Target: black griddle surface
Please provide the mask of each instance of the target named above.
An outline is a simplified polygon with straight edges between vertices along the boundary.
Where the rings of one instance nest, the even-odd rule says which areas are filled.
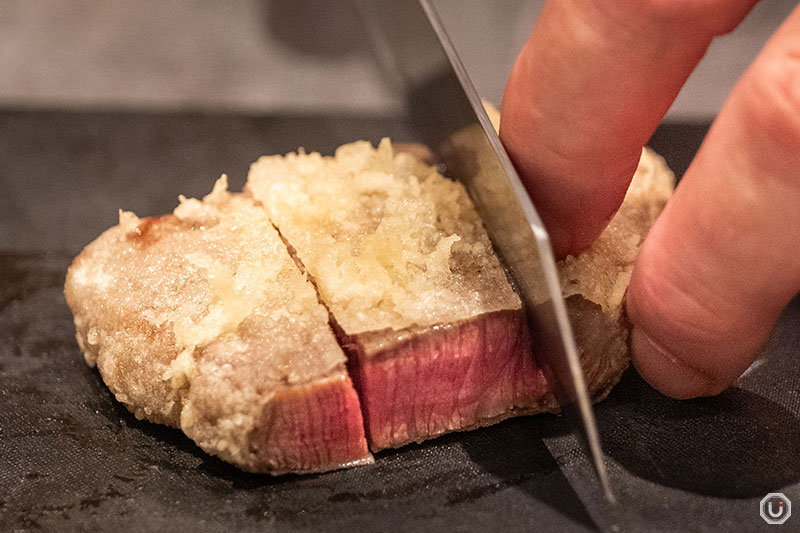
[[[113,400],[96,371],[85,366],[75,341],[72,320],[61,292],[66,268],[79,249],[114,222],[119,206],[147,216],[171,211],[179,193],[197,196],[207,192],[220,172],[230,172],[233,189],[242,185],[249,163],[262,154],[287,152],[301,145],[329,153],[338,144],[362,137],[376,142],[382,134],[408,140],[403,123],[388,117],[255,117],[228,115],[8,111],[0,113],[0,364],[0,529],[152,531],[317,530],[594,530],[767,530],[758,513],[759,500],[768,492],[781,491],[800,505],[800,298],[787,308],[760,361],[735,388],[715,398],[682,402],[667,399],[650,388],[631,370],[608,398],[596,408],[612,483],[621,504],[610,512],[593,480],[590,467],[561,419],[548,415],[515,419],[490,427],[378,454],[375,465],[320,475],[271,477],[243,473],[202,452],[179,431],[139,421]],[[650,142],[680,174],[685,169],[708,126],[667,123]],[[800,507],[785,527],[800,527]]]

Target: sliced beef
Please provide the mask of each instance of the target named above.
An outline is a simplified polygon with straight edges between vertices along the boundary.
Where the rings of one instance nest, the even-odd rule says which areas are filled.
[[[314,288],[297,267],[261,208],[256,207],[250,199],[228,193],[223,179],[203,201],[183,200],[173,215],[141,220],[129,213],[121,213],[120,224],[106,231],[76,258],[69,270],[65,289],[67,301],[74,314],[78,341],[88,363],[97,366],[109,389],[138,417],[180,428],[204,450],[249,471],[275,473],[320,471],[372,462],[366,443],[359,400],[345,369],[345,357],[328,324],[327,311],[318,302]]]
[[[414,153],[396,153],[387,139],[376,149],[364,141],[340,147],[334,157],[300,153],[262,158],[252,166],[245,191],[260,201],[313,280],[349,357],[348,367],[361,399],[370,447],[375,450],[430,438],[449,431],[489,424],[513,415],[559,409],[531,350],[535,344],[522,317],[521,302],[510,285],[471,202],[460,184],[446,179]],[[605,396],[628,365],[627,328],[621,306],[636,250],[672,190],[672,177],[662,160],[646,151],[625,205],[591,251],[560,264],[563,285],[591,395],[598,399]]]
[[[360,404],[348,376],[338,375],[331,380],[313,385],[288,388],[277,393],[261,412],[249,439],[250,450],[256,456],[258,465],[267,465],[271,473],[291,472],[295,473],[316,472],[371,463],[366,448]]]
[[[246,188],[263,206],[314,281],[349,356],[349,369],[361,398],[370,447],[375,450],[430,438],[445,432],[489,424],[515,413],[555,407],[544,379],[533,359],[528,331],[523,322],[521,301],[512,289],[474,209],[461,184],[445,179],[414,153],[396,153],[387,139],[377,149],[365,141],[339,147],[334,158],[302,153],[262,158],[251,167]]]

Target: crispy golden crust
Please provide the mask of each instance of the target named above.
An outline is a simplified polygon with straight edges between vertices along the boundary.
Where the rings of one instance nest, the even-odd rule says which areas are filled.
[[[644,149],[640,162],[622,206],[602,234],[590,249],[577,257],[568,257],[558,264],[562,286],[590,391],[596,401],[605,398],[629,364],[628,334],[629,328],[624,312],[624,298],[631,276],[634,260],[645,237],[669,198],[674,187],[674,176],[662,158],[648,149]]]
[[[251,166],[245,191],[262,203],[271,220],[294,249],[300,261],[315,280],[320,296],[345,332],[349,335],[388,328],[397,329],[453,322],[499,310],[521,308],[521,302],[509,284],[476,211],[463,186],[442,176],[410,151],[397,152],[389,140],[384,138],[377,148],[362,140],[339,147],[334,157],[302,152],[263,157]]]

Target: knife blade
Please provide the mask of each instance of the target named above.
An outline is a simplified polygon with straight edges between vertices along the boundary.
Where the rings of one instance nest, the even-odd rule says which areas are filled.
[[[394,78],[393,82],[404,89],[412,125],[421,141],[429,146],[445,167],[445,175],[464,184],[483,222],[494,248],[507,268],[522,300],[536,344],[536,355],[566,416],[577,433],[607,500],[614,502],[605,466],[596,422],[561,290],[549,236],[497,135],[470,79],[430,0],[363,0],[357,4],[380,59]]]

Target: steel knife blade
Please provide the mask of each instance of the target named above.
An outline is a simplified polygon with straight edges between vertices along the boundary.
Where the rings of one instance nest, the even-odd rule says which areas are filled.
[[[364,0],[356,3],[378,54],[396,84],[404,89],[412,125],[421,141],[429,146],[445,167],[445,176],[462,182],[476,207],[496,251],[508,269],[522,300],[535,341],[536,356],[555,392],[562,409],[576,431],[608,501],[614,501],[605,466],[596,422],[561,290],[553,252],[548,234],[486,113],[474,87],[430,0]]]

